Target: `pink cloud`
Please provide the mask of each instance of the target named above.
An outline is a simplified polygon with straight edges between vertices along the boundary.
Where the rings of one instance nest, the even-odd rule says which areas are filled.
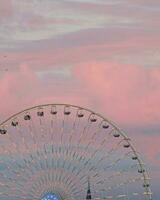
[[[14,12],[12,0],[1,0],[0,3],[0,22],[3,18],[4,21],[6,17],[10,17],[13,13]]]
[[[15,105],[25,107],[25,106],[39,102],[47,103],[52,101],[65,101],[76,104],[83,104],[83,106],[88,106],[104,114],[109,116],[116,121],[123,124],[127,124],[146,125],[144,124],[152,125],[157,124],[160,119],[159,105],[160,99],[160,68],[147,68],[103,62],[89,62],[82,64],[80,64],[74,67],[73,75],[69,85],[67,85],[64,79],[61,85],[56,86],[56,82],[55,77],[50,77],[51,84],[42,82],[37,76],[37,74],[31,68],[26,65],[21,66],[18,71],[9,71],[4,75],[0,81],[0,87],[1,95],[4,97],[1,101],[2,110],[6,113],[7,110],[14,110]],[[6,108],[6,100],[9,101]],[[78,80],[74,84],[74,79]]]
[[[37,87],[38,81],[35,76],[33,72],[29,68],[27,65],[21,65],[18,72],[9,72],[9,71],[1,78],[0,83],[1,99],[1,103],[0,108],[1,106],[1,111],[5,116],[6,114],[11,115],[18,107],[21,108],[24,104],[24,106],[31,103],[30,98],[30,97],[34,98],[36,94],[32,93],[32,89],[35,87]]]
[[[160,97],[160,69],[156,68],[147,68],[132,66],[128,66],[111,63],[97,63],[99,62],[91,63],[82,64],[77,66],[75,73],[81,84],[84,89],[84,93],[90,96],[91,102],[95,102],[99,108],[104,113],[108,113],[112,117],[118,121],[127,124],[157,124],[160,119],[159,107]]]
[[[152,58],[152,62],[154,66],[159,60],[158,53],[157,49],[159,45],[159,38],[153,35],[148,38],[146,35],[142,37],[142,35],[136,36],[134,35],[138,34],[134,31],[130,32],[128,30],[125,34],[122,30],[118,32],[119,38],[110,35],[112,32],[104,30],[99,31],[93,30],[95,31],[86,31],[69,35],[64,39],[60,38],[56,40],[52,39],[44,42],[40,41],[40,42],[34,44],[30,43],[21,43],[22,45],[18,50],[6,52],[7,58],[3,59],[4,53],[0,52],[1,62],[1,66],[6,66],[9,68],[13,66],[17,67],[20,63],[27,62],[34,69],[40,70],[38,69],[46,70],[46,68],[51,68],[57,65],[74,65],[78,63],[91,62],[101,60],[109,60],[109,62],[113,62],[110,60],[119,60],[116,62],[125,63],[136,63],[140,58],[141,65],[145,65],[148,61],[149,58],[146,58],[146,54]],[[106,39],[106,34],[108,34],[109,39]],[[60,49],[59,43],[63,45]],[[121,39],[123,36],[125,39]],[[97,36],[100,34],[100,37]]]
[[[49,84],[46,79],[45,83],[37,76],[36,72],[31,69],[27,64],[23,64],[14,71],[9,70],[9,71],[4,74],[0,80],[1,101],[0,108],[2,113],[1,116],[1,121],[13,114],[20,111],[21,110],[31,107],[38,104],[55,103],[65,103],[76,104],[80,105],[89,104],[87,98],[85,98],[79,94],[75,93],[73,88],[70,89],[67,85],[58,86],[55,78],[51,79],[51,84]]]

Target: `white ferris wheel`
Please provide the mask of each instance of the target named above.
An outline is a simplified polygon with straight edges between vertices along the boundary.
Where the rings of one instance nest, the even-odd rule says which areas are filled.
[[[113,200],[151,200],[152,198],[149,181],[149,177],[144,164],[139,154],[132,144],[131,139],[110,120],[88,109],[77,106],[65,104],[49,104],[45,105],[39,105],[22,111],[10,117],[0,124],[0,200],[82,200],[86,199]]]

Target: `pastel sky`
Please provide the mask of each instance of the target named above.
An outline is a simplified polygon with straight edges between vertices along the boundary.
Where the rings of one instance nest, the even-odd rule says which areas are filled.
[[[158,200],[160,197],[159,185],[160,181],[160,36],[160,0],[0,0],[0,90],[1,96],[0,111],[1,109],[0,121],[2,121],[14,113],[31,106],[39,104],[50,103],[68,103],[90,108],[110,118],[118,124],[122,129],[126,131],[136,144],[137,148],[144,156],[144,158],[149,167],[152,178],[152,188],[154,195],[154,200]]]

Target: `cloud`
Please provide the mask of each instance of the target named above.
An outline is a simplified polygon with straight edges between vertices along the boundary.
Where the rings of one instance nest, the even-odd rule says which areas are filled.
[[[157,124],[160,119],[160,113],[158,112],[160,97],[160,68],[153,68],[147,69],[147,68],[125,65],[103,62],[91,62],[82,64],[76,67],[75,73],[81,84],[84,89],[83,93],[89,95],[91,102],[95,103],[103,113],[108,113],[111,117],[117,121],[122,122],[126,124],[152,124]]]
[[[3,21],[7,18],[11,17],[13,15],[14,11],[12,0],[1,0],[0,3],[0,22]]]
[[[36,71],[32,70],[28,64],[22,64],[15,70],[9,70],[3,74],[0,80],[1,101],[0,108],[2,113],[1,116],[1,122],[13,114],[20,111],[38,104],[55,103],[66,103],[82,105],[83,104],[87,104],[87,98],[80,95],[80,88],[74,87],[74,81],[69,79],[68,74],[70,77],[72,72],[69,69],[53,67],[53,69],[47,73],[42,71],[40,76]],[[57,78],[57,72],[59,76]]]
[[[158,67],[151,68],[147,68],[129,65],[124,65],[111,62],[100,62],[88,62],[77,64],[73,67],[66,66],[60,67],[53,65],[48,72],[40,67],[40,69],[36,68],[36,71],[29,67],[31,65],[21,65],[21,67],[14,71],[10,70],[1,78],[0,83],[1,94],[6,99],[10,99],[10,106],[17,103],[19,98],[21,101],[21,105],[26,105],[27,102],[32,104],[39,99],[49,99],[55,100],[70,99],[74,102],[79,102],[78,99],[83,99],[83,102],[87,102],[86,106],[90,107],[109,116],[113,119],[120,123],[128,125],[145,126],[157,126],[160,119],[160,113],[158,112],[160,97],[160,70]],[[5,101],[3,98],[1,105],[5,105]],[[4,106],[1,108],[5,111]],[[73,101],[74,98],[77,101]]]
[[[8,115],[6,114],[12,115],[10,114],[14,112],[19,108],[23,108],[21,107],[32,103],[32,101],[35,97],[35,95],[37,94],[33,93],[33,88],[39,86],[38,80],[36,78],[34,74],[30,68],[25,64],[22,64],[19,68],[19,70],[15,72],[15,71],[10,72],[9,70],[1,79],[0,82],[1,100],[1,104],[0,106],[2,114],[1,117],[4,116]]]

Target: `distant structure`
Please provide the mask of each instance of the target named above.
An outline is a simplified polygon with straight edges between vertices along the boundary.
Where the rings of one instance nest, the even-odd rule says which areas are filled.
[[[92,199],[91,194],[90,182],[90,178],[88,178],[88,186],[87,193],[86,200],[88,200]]]

